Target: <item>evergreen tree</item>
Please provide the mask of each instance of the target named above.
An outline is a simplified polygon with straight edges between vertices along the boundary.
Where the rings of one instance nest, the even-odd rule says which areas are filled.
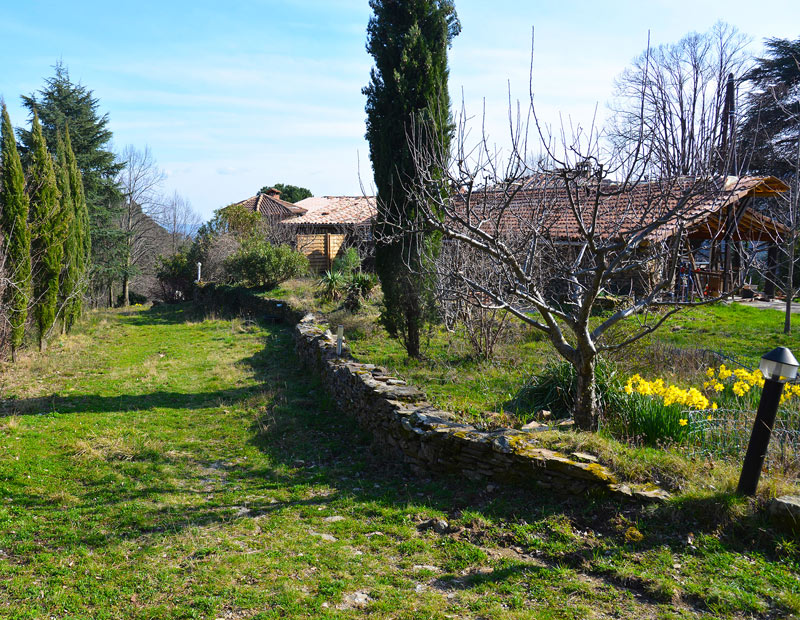
[[[0,232],[4,240],[7,257],[7,267],[11,282],[7,291],[10,314],[12,360],[16,362],[16,352],[22,343],[27,319],[30,294],[31,263],[30,256],[30,233],[28,225],[29,201],[25,189],[25,180],[12,126],[5,103],[2,103],[2,127],[0,131],[0,206]]]
[[[794,174],[797,167],[798,153],[800,142],[800,37],[795,41],[773,38],[766,41],[767,56],[756,60],[755,66],[746,76],[753,87],[748,97],[745,119],[740,130],[740,152],[751,155],[748,168],[753,172],[777,175],[786,179]]]
[[[67,67],[60,62],[55,65],[54,77],[46,79],[43,89],[22,98],[23,105],[32,113],[38,112],[46,142],[55,147],[56,133],[69,125],[73,150],[78,168],[82,176],[90,225],[93,271],[96,288],[110,287],[111,283],[122,276],[124,265],[119,247],[126,235],[118,227],[122,204],[121,196],[115,184],[115,176],[125,165],[117,161],[109,146],[113,134],[108,128],[108,115],[99,113],[99,100],[85,86],[71,82]],[[18,130],[18,135],[23,146],[23,161],[30,157],[33,150],[32,131]]]
[[[46,347],[46,340],[55,320],[58,300],[59,282],[63,252],[63,241],[60,206],[60,195],[53,164],[53,160],[47,149],[46,141],[36,112],[34,112],[31,133],[32,137],[28,183],[30,199],[30,218],[32,238],[31,243],[33,283],[34,310],[39,330],[39,347],[42,352]]]
[[[419,334],[424,322],[430,318],[433,308],[431,283],[425,276],[421,256],[435,249],[436,239],[409,232],[397,233],[414,221],[418,206],[409,200],[402,186],[415,176],[415,166],[408,144],[408,136],[414,122],[426,125],[424,135],[447,151],[452,133],[448,87],[447,49],[460,27],[452,0],[369,0],[374,14],[369,21],[367,47],[375,62],[369,85],[363,91],[367,98],[367,133],[377,192],[378,217],[376,224],[376,266],[383,290],[385,307],[380,319],[391,335],[400,337],[409,355],[419,357]]]
[[[57,184],[60,194],[59,217],[63,233],[63,248],[62,267],[59,290],[59,305],[62,310],[62,333],[67,332],[68,322],[68,310],[69,304],[77,289],[77,261],[78,241],[75,228],[76,224],[74,200],[72,194],[68,158],[64,139],[60,131],[56,135],[57,142],[56,155],[56,176]]]
[[[271,186],[265,186],[260,189],[258,193],[266,193],[271,189],[277,189],[280,193],[280,199],[291,203],[295,203],[306,198],[314,196],[308,188],[286,184],[278,183]]]
[[[83,296],[90,267],[91,247],[91,238],[88,213],[81,173],[78,168],[71,142],[69,126],[65,126],[65,146],[74,214],[72,230],[74,249],[75,284],[77,288],[69,301],[65,310],[65,319],[67,331],[81,315],[82,311]]]

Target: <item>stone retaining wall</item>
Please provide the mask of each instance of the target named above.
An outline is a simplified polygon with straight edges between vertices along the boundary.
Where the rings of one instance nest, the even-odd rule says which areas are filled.
[[[562,454],[537,445],[535,432],[510,429],[483,431],[455,421],[453,414],[433,408],[421,390],[389,375],[386,369],[355,361],[345,346],[340,357],[336,353],[336,339],[321,320],[310,314],[301,317],[302,312],[281,301],[264,299],[252,295],[233,297],[221,287],[204,290],[201,300],[217,307],[234,305],[241,312],[250,312],[255,316],[279,319],[295,324],[294,333],[298,355],[304,364],[316,371],[340,409],[352,415],[386,451],[423,473],[452,472],[477,480],[484,479],[505,482],[533,482],[542,488],[572,493],[603,492],[643,500],[664,500],[669,495],[654,485],[636,486],[619,483],[612,471],[598,462],[594,456],[582,453]]]

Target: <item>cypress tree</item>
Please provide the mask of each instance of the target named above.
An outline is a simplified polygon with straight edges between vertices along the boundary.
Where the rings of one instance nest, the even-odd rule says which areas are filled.
[[[78,168],[71,142],[69,127],[66,124],[64,139],[74,213],[74,219],[72,228],[75,246],[74,251],[76,272],[75,274],[77,290],[70,300],[66,309],[67,331],[82,314],[83,295],[86,289],[91,253],[91,233],[89,223],[89,218],[82,177]]]
[[[47,336],[55,321],[63,250],[61,234],[59,202],[60,198],[52,158],[49,154],[36,111],[34,113],[31,132],[32,142],[28,183],[30,198],[30,217],[32,237],[31,246],[33,269],[33,282],[34,310],[39,330],[39,346],[41,352],[45,349]]]
[[[56,132],[69,125],[73,150],[83,183],[85,200],[91,225],[84,228],[93,236],[87,246],[92,253],[94,287],[99,291],[121,278],[125,268],[121,248],[125,241],[125,233],[118,228],[121,215],[122,199],[114,178],[124,165],[117,161],[111,149],[112,133],[108,127],[108,114],[101,113],[99,100],[90,89],[80,83],[73,82],[66,66],[59,61],[54,67],[54,73],[38,91],[22,97],[22,104],[33,117],[34,110],[38,114],[44,136],[51,149],[55,144]],[[32,131],[17,129],[23,162],[28,165],[33,149]]]
[[[378,217],[376,224],[376,267],[384,294],[384,309],[380,320],[391,335],[400,338],[410,356],[419,357],[419,333],[424,323],[432,317],[433,301],[432,284],[426,276],[422,257],[436,251],[436,238],[408,232],[408,224],[413,223],[418,209],[403,188],[415,175],[415,164],[407,141],[413,123],[425,123],[424,136],[440,145],[441,152],[447,152],[452,132],[448,86],[447,49],[460,27],[452,0],[369,0],[374,14],[369,21],[367,47],[375,62],[369,85],[363,91],[367,98],[367,133],[377,192]]]
[[[7,290],[7,296],[10,313],[12,361],[16,361],[17,350],[22,344],[27,317],[31,282],[30,233],[28,225],[29,201],[25,189],[25,180],[12,126],[5,103],[2,103],[2,127],[0,131],[0,194],[0,231],[5,240],[6,260],[11,282]]]
[[[71,188],[68,159],[64,140],[59,130],[56,135],[56,175],[57,185],[60,193],[59,216],[60,236],[62,240],[63,251],[58,303],[62,311],[62,333],[67,332],[69,303],[76,291],[77,283],[77,272],[76,255],[78,243],[75,231],[75,220],[74,203]]]

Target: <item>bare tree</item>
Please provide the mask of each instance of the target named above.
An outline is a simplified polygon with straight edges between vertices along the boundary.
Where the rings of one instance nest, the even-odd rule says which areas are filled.
[[[190,202],[176,191],[173,195],[161,201],[161,206],[155,214],[155,221],[170,234],[171,242],[171,254],[175,253],[186,243],[194,237],[202,223],[202,218],[193,209]]]
[[[736,124],[739,94],[737,87],[747,68],[748,57],[744,49],[750,40],[731,26],[719,21],[708,33],[689,33],[676,44],[661,45],[643,53],[616,80],[609,137],[619,149],[632,151],[644,146],[649,155],[650,173],[660,177],[699,174],[715,171],[734,174],[738,167],[730,139]]]
[[[569,138],[563,130],[558,140],[546,135],[537,121],[532,95],[529,113],[511,125],[511,150],[502,160],[485,139],[474,149],[466,147],[467,125],[462,112],[455,148],[446,152],[427,137],[409,135],[418,182],[409,182],[405,189],[421,208],[417,220],[403,223],[406,228],[424,228],[481,255],[489,266],[477,275],[464,262],[436,261],[440,281],[453,282],[448,289],[484,309],[504,311],[547,336],[556,351],[576,369],[575,422],[580,429],[596,429],[599,413],[594,373],[598,355],[624,347],[657,329],[680,308],[717,301],[730,293],[730,288],[704,297],[679,288],[680,266],[692,263],[697,238],[745,240],[748,232],[738,229],[746,199],[755,191],[770,191],[761,180],[714,176],[695,165],[696,175],[647,179],[654,158],[660,155],[644,122],[640,126],[638,140],[625,149],[604,150],[599,132],[592,127]],[[755,213],[747,219],[751,238],[775,233],[776,225]],[[591,318],[600,297],[608,293],[618,296],[615,310],[598,320]],[[752,263],[753,251],[737,254],[738,271],[746,273]],[[539,158],[528,152],[529,124],[536,129]],[[648,101],[645,92],[640,109],[640,118]],[[614,333],[624,320],[624,332]],[[711,148],[698,143],[697,150]]]
[[[435,294],[443,323],[449,331],[455,331],[459,326],[463,328],[474,354],[483,359],[491,359],[497,344],[507,324],[508,313],[499,308],[485,305],[485,296],[477,293],[459,277],[452,274],[469,273],[472,280],[480,283],[482,288],[492,288],[495,280],[499,274],[495,271],[493,263],[481,252],[470,246],[451,241],[444,241],[439,255],[436,259],[436,272],[441,276],[435,278],[436,286]]]
[[[138,265],[143,258],[153,253],[156,224],[151,216],[157,214],[160,205],[158,191],[166,175],[157,165],[148,146],[141,151],[129,144],[118,157],[118,161],[126,166],[117,175],[117,183],[125,202],[120,217],[120,227],[124,234],[123,259],[124,263],[122,289],[123,306],[129,306],[129,287],[131,278],[136,274]]]

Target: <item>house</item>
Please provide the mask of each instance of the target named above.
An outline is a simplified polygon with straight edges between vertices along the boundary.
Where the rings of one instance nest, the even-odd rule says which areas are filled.
[[[345,247],[358,246],[362,255],[366,254],[371,244],[371,231],[373,222],[377,214],[374,197],[356,196],[323,196],[307,198],[296,203],[295,207],[303,209],[305,213],[281,220],[281,226],[292,231],[297,250],[302,252],[308,257],[313,270],[319,272],[330,269],[335,259]]]
[[[502,237],[523,261],[534,239],[544,240],[559,248],[562,263],[570,264],[582,251],[589,230],[611,248],[618,239],[641,256],[661,256],[661,261],[640,261],[659,272],[646,273],[630,271],[613,284],[614,292],[623,293],[647,289],[649,283],[666,277],[675,279],[675,294],[687,296],[715,296],[737,290],[745,281],[746,274],[741,259],[745,245],[762,250],[770,259],[769,269],[775,270],[777,246],[789,231],[785,227],[756,208],[755,199],[776,196],[789,188],[776,177],[756,177],[682,178],[670,180],[642,181],[628,188],[606,180],[599,182],[590,176],[574,179],[567,185],[558,173],[542,173],[517,182],[454,196],[454,206],[448,215],[460,226],[477,228],[493,236]],[[668,247],[673,255],[685,258],[685,264],[670,264]]]
[[[243,206],[249,210],[259,213],[264,217],[275,222],[278,222],[288,218],[300,216],[306,213],[306,209],[280,199],[280,191],[273,188],[271,188],[264,193],[259,193],[236,204]]]
[[[259,213],[271,223],[271,238],[274,242],[289,243],[308,257],[312,270],[319,272],[331,269],[334,260],[347,247],[356,245],[363,256],[371,253],[371,227],[377,213],[374,197],[356,196],[332,196],[310,197],[293,204],[280,199],[280,192],[273,188],[237,203],[252,211]]]

